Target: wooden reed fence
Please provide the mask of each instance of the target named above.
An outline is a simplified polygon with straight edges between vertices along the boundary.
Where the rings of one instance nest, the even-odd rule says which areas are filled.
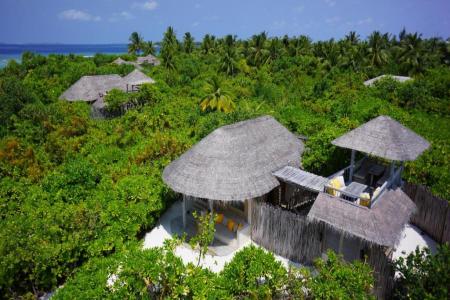
[[[321,238],[322,226],[308,222],[306,216],[302,216],[262,202],[256,202],[252,206],[252,239],[257,243],[276,254],[287,258],[293,261],[309,264],[316,258],[321,256]]]
[[[450,210],[448,201],[433,195],[427,187],[406,182],[402,188],[405,192],[417,206],[417,210],[411,221],[414,224],[424,231],[439,243],[450,242]]]

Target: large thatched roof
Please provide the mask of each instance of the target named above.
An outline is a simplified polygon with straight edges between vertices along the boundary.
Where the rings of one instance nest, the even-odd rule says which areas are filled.
[[[354,236],[375,244],[392,247],[396,245],[399,239],[404,226],[409,220],[416,208],[415,204],[411,200],[399,187],[395,190],[387,190],[377,201],[371,209],[363,207],[325,193],[319,193],[319,194],[307,216],[314,221],[322,222],[336,231],[342,233]]]
[[[332,144],[344,148],[352,149],[372,155],[396,161],[409,161],[414,160],[431,145],[423,138],[393,119],[387,116],[380,116],[332,141]]]
[[[126,84],[133,85],[138,85],[148,83],[154,83],[155,81],[151,78],[146,75],[142,72],[136,69],[135,70],[131,72],[123,78],[123,79]]]
[[[114,75],[105,75],[83,76],[75,83],[64,92],[59,98],[69,101],[77,101],[81,100],[90,102],[98,99],[100,95],[114,88],[125,90],[125,86],[123,80],[123,78],[116,74]]]
[[[404,82],[413,79],[410,77],[402,76],[384,75],[380,75],[380,76],[370,79],[364,82],[364,85],[367,86],[372,86],[376,82],[384,78],[391,78],[399,82]]]
[[[304,146],[300,140],[272,117],[267,116],[257,118],[218,128],[165,168],[163,175],[163,179],[174,191],[195,197],[226,201],[240,201],[261,196],[267,193],[280,184],[271,173],[286,165],[299,166],[301,153],[303,152]]]

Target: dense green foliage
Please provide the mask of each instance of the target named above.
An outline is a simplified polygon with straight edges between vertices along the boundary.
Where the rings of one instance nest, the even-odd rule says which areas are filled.
[[[348,264],[330,251],[327,263],[320,259],[315,262],[320,271],[314,278],[306,268],[299,269],[292,267],[288,271],[272,254],[254,246],[246,247],[239,251],[220,273],[216,274],[192,264],[184,265],[180,259],[173,254],[173,247],[179,243],[171,241],[164,247],[145,250],[132,246],[125,252],[101,259],[93,259],[84,265],[74,277],[69,279],[65,286],[57,291],[54,299],[168,299],[318,299],[371,299],[371,285],[373,280],[369,266],[359,262]]]
[[[450,294],[450,248],[448,243],[438,247],[437,253],[433,256],[428,248],[422,249],[417,248],[416,250],[405,258],[399,258],[395,263],[395,268],[399,275],[395,296],[398,299],[447,299]]]
[[[132,250],[135,241],[151,228],[174,197],[160,179],[163,168],[196,142],[219,126],[266,114],[272,115],[294,132],[308,136],[307,151],[302,157],[303,165],[307,170],[327,175],[346,165],[350,156],[348,152],[331,146],[330,141],[339,135],[381,114],[390,115],[430,141],[433,146],[417,160],[406,164],[405,180],[429,186],[435,194],[448,199],[450,194],[450,134],[449,125],[450,89],[449,48],[445,41],[406,34],[399,39],[374,33],[367,41],[361,41],[354,33],[340,41],[312,42],[305,36],[281,39],[258,35],[245,42],[229,35],[221,40],[210,35],[205,36],[200,47],[191,49],[190,38],[184,37],[185,46],[177,40],[174,30],[170,29],[165,34],[160,55],[163,64],[158,67],[145,66],[144,71],[156,80],[156,84],[144,88],[134,96],[145,104],[117,118],[105,120],[94,120],[89,117],[89,106],[84,103],[68,103],[57,99],[60,94],[83,75],[104,74],[127,74],[134,68],[128,65],[118,66],[109,63],[117,57],[97,54],[94,58],[53,55],[46,57],[25,53],[21,65],[11,61],[0,73],[0,295],[11,297],[51,290],[62,283],[80,267],[105,275],[107,266],[133,252],[143,267],[150,264],[146,258],[155,256],[153,249],[143,253]],[[201,110],[200,104],[211,92],[210,79],[217,75],[234,105],[229,113],[211,109]],[[415,76],[414,82],[402,84],[386,80],[369,89],[361,84],[365,79],[384,73]],[[104,287],[91,284],[84,277],[86,294]],[[197,270],[194,276],[211,277],[205,271]],[[135,56],[122,56],[129,61]]]

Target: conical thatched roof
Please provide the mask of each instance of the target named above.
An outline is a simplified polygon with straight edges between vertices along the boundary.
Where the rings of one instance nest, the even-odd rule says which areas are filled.
[[[113,61],[113,63],[118,65],[127,64],[127,61],[123,60],[123,59],[119,57]]]
[[[387,116],[380,116],[332,141],[332,144],[344,148],[352,149],[372,155],[395,161],[410,161],[414,160],[431,145],[423,138],[393,119]]]
[[[410,198],[399,188],[395,190],[387,190],[377,201],[371,209],[363,207],[325,193],[319,193],[319,194],[308,214],[308,218],[314,221],[322,222],[337,232],[357,237],[366,241],[380,245],[394,247],[397,243],[404,226],[408,222],[416,207]]]
[[[138,85],[148,83],[154,83],[155,81],[151,78],[146,75],[142,72],[136,69],[134,71],[130,72],[127,76],[123,77],[123,79],[126,84],[133,85]]]
[[[75,83],[64,92],[59,98],[69,101],[78,101],[80,100],[89,102],[98,99],[100,94],[103,94],[108,91],[114,88],[118,88],[125,91],[125,85],[123,81],[123,78],[118,75],[95,75],[93,76],[83,76]]]
[[[404,82],[412,79],[411,77],[401,76],[383,75],[381,75],[379,76],[368,80],[363,83],[366,86],[371,86],[376,82],[384,78],[388,77],[399,82]]]
[[[165,168],[162,179],[175,191],[190,196],[215,200],[230,201],[240,201],[264,195],[280,184],[271,173],[286,165],[299,166],[301,153],[303,152],[304,146],[300,140],[272,117],[267,116],[257,118],[218,128]]]

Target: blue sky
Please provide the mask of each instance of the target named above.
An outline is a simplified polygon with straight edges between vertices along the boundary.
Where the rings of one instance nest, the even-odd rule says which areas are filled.
[[[5,43],[126,43],[131,31],[138,31],[148,40],[159,41],[168,25],[173,25],[179,37],[189,30],[198,41],[206,32],[220,36],[230,33],[245,38],[265,30],[271,35],[296,35],[305,34],[316,40],[342,37],[351,30],[357,31],[362,37],[366,37],[373,29],[397,34],[404,26],[409,31],[418,31],[427,37],[432,36],[450,37],[450,0],[378,0],[374,1],[340,0],[312,0],[308,1],[280,0],[276,1],[254,0],[140,0],[134,1],[114,0],[0,0],[0,42]]]

